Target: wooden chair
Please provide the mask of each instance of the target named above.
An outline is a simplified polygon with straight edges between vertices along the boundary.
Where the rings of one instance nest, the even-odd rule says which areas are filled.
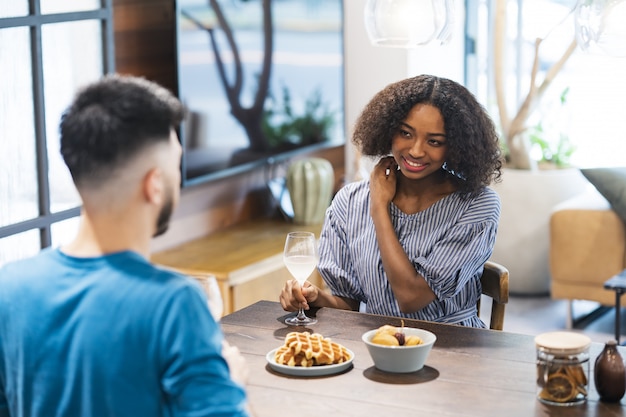
[[[509,271],[503,266],[491,261],[487,261],[484,266],[484,270],[481,278],[482,290],[482,294],[492,298],[491,314],[489,328],[495,330],[502,330],[503,326],[505,310],[505,305],[508,301],[509,297]],[[477,306],[480,315],[480,298]]]

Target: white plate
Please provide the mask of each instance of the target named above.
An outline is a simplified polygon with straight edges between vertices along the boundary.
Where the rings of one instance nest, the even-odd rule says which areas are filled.
[[[275,354],[278,348],[267,353],[266,359],[270,367],[277,372],[289,375],[300,376],[317,376],[330,375],[340,373],[352,366],[352,364],[354,357],[354,353],[350,350],[346,348],[351,358],[345,362],[338,364],[307,367],[295,366],[289,366],[277,363],[275,360]]]

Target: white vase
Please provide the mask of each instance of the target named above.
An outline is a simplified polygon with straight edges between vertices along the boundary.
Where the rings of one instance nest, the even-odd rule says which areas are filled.
[[[554,206],[585,191],[588,182],[576,167],[566,169],[540,170],[533,171],[510,169],[503,169],[502,182],[492,187],[500,195],[502,207],[497,239],[491,259],[509,269],[510,277],[509,289],[511,294],[532,295],[549,294],[550,288],[549,255],[549,220]]]
[[[289,192],[294,214],[293,221],[297,224],[311,225],[323,223],[326,210],[331,202],[334,182],[334,171],[331,163],[327,159],[313,157],[309,157],[294,162],[289,166],[287,176],[287,188]]]

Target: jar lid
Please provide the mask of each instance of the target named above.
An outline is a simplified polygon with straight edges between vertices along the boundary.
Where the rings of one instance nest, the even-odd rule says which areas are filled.
[[[579,333],[559,331],[540,334],[535,337],[535,343],[537,347],[547,349],[556,353],[569,354],[579,353],[587,349],[591,343],[591,339],[589,337]]]

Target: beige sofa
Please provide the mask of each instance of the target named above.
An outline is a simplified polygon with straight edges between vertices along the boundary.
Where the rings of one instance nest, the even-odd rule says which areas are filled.
[[[618,215],[611,208],[608,202],[591,184],[585,192],[556,206],[551,215],[550,224],[550,253],[551,295],[553,299],[569,299],[566,327],[571,328],[573,323],[573,300],[587,300],[594,301],[606,306],[613,306],[615,302],[615,292],[602,288],[605,281],[626,268],[626,238],[624,224]]]

